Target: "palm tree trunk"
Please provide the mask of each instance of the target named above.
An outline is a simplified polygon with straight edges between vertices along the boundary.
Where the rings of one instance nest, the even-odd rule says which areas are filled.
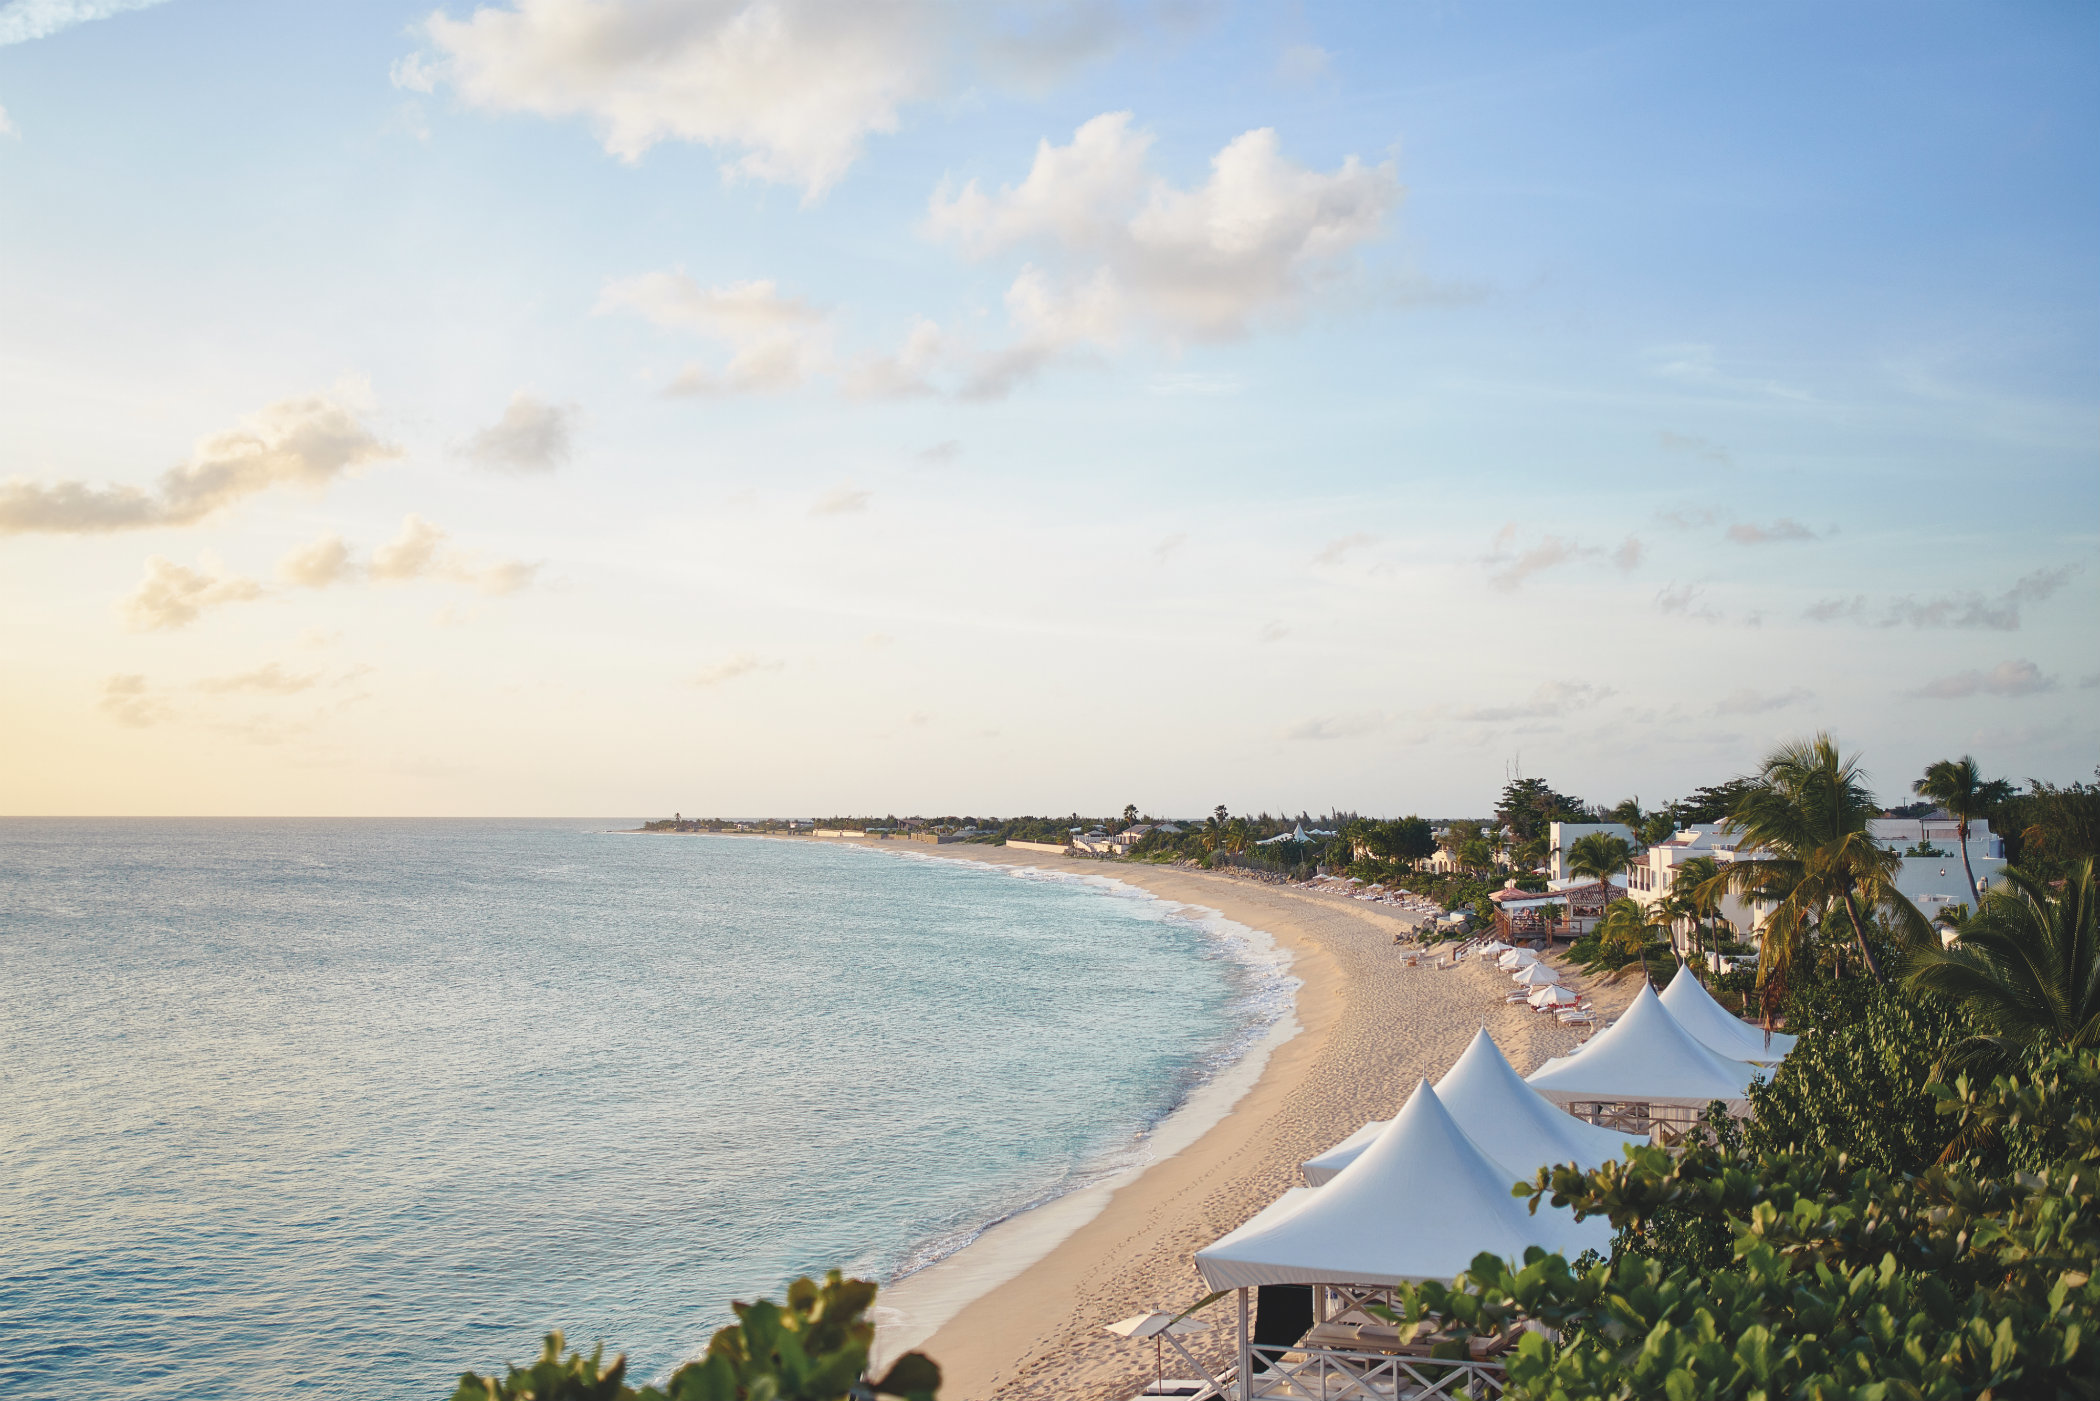
[[[1877,984],[1886,986],[1886,980],[1881,973],[1868,945],[1861,919],[1849,890],[1842,898],[1843,903],[1855,933],[1856,940],[1865,968]]]
[[[1967,849],[1969,830],[1968,818],[1964,817],[1958,821],[1958,836],[1967,886],[1970,897],[1969,905],[1972,914],[1980,903]]]

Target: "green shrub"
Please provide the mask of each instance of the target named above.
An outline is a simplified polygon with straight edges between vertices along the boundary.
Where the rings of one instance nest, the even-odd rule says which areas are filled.
[[[1523,1401],[1833,1398],[1939,1401],[1976,1397],[2096,1397],[2100,1387],[2100,1111],[2100,1052],[2062,1053],[2032,1073],[1978,1089],[1965,1079],[1930,1091],[1955,1140],[1977,1143],[1994,1131],[2038,1159],[2029,1172],[1989,1173],[1984,1154],[1910,1174],[1861,1165],[1839,1152],[1758,1152],[1722,1141],[1695,1141],[1678,1156],[1650,1146],[1589,1173],[1567,1164],[1518,1187],[1518,1194],[1610,1218],[1626,1239],[1668,1212],[1725,1224],[1732,1238],[1729,1267],[1709,1270],[1622,1251],[1609,1263],[1581,1270],[1533,1249],[1519,1266],[1484,1253],[1454,1282],[1397,1289],[1391,1315],[1442,1356],[1464,1356],[1468,1341],[1536,1322],[1559,1336],[1526,1333],[1508,1364],[1508,1396]]]
[[[845,1279],[834,1269],[821,1285],[805,1277],[790,1284],[785,1307],[766,1301],[732,1305],[739,1322],[715,1332],[704,1357],[678,1368],[664,1389],[626,1387],[624,1354],[604,1364],[602,1344],[588,1356],[564,1352],[561,1332],[547,1334],[540,1358],[528,1368],[509,1367],[502,1378],[463,1374],[451,1401],[836,1401],[890,1394],[911,1401],[932,1401],[940,1383],[939,1368],[916,1351],[899,1359],[879,1381],[864,1380],[875,1329],[866,1316],[878,1292],[873,1282]]]

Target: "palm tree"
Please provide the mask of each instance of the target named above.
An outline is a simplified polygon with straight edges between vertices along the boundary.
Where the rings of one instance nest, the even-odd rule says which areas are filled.
[[[2013,785],[2003,780],[1982,780],[1973,756],[1964,756],[1957,760],[1942,760],[1929,765],[1922,778],[1911,785],[1914,793],[1937,804],[1956,820],[1967,887],[1971,900],[1977,896],[1977,888],[1968,853],[1968,840],[1972,821],[2013,796]]]
[[[1628,961],[1619,971],[1621,975],[1636,964],[1645,975],[1650,973],[1659,955],[1668,954],[1668,925],[1660,916],[1660,911],[1630,898],[1624,898],[1611,902],[1596,930],[1600,946],[1623,955]]]
[[[1633,847],[1626,840],[1601,832],[1593,832],[1578,838],[1568,849],[1568,868],[1571,874],[1590,877],[1608,884],[1611,878],[1630,863],[1634,855]]]
[[[1849,925],[1863,964],[1875,982],[1886,982],[1866,937],[1866,915],[1878,909],[1908,944],[1931,942],[1931,926],[1895,885],[1903,858],[1880,847],[1868,833],[1868,822],[1880,814],[1856,757],[1843,759],[1828,733],[1784,745],[1769,755],[1734,803],[1729,822],[1741,836],[1741,858],[1726,865],[1702,889],[1710,899],[1732,891],[1771,903],[1775,907],[1760,925],[1759,981],[1782,977],[1812,924],[1819,930],[1841,911]]]
[[[1619,803],[1606,814],[1609,820],[1625,825],[1636,834],[1640,832],[1650,814],[1642,809],[1637,795]]]
[[[1994,887],[1983,896],[1976,913],[1962,924],[1956,947],[1921,949],[1911,957],[1904,983],[1908,988],[1942,994],[1961,1002],[1994,1033],[1977,1039],[1975,1049],[1988,1048],[2004,1055],[2023,1048],[2080,1049],[2100,1046],[2100,899],[2096,899],[2094,861],[2088,857],[2057,890],[2013,867],[2005,872],[2010,888]]]
[[[1694,953],[1703,952],[1702,920],[1715,918],[1718,911],[1718,896],[1708,891],[1707,886],[1719,872],[1718,863],[1711,857],[1695,857],[1687,860],[1676,869],[1668,900],[1673,913],[1691,921],[1691,942]]]

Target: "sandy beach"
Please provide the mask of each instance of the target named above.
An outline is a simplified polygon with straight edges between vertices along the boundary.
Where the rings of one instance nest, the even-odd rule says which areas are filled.
[[[1257,1077],[1208,1129],[1093,1201],[1069,1203],[1004,1223],[940,1266],[900,1282],[884,1302],[951,1316],[920,1346],[943,1366],[948,1401],[1004,1401],[1048,1397],[1114,1401],[1133,1395],[1151,1375],[1152,1351],[1105,1334],[1103,1325],[1148,1309],[1185,1308],[1207,1293],[1193,1268],[1192,1252],[1235,1227],[1301,1180],[1297,1165],[1373,1119],[1390,1117],[1419,1078],[1440,1076],[1484,1023],[1520,1073],[1577,1045],[1577,1032],[1502,998],[1512,988],[1507,976],[1478,961],[1447,970],[1405,967],[1393,937],[1414,922],[1400,909],[1341,896],[1193,870],[1065,858],[971,845],[915,848],[911,852],[1111,878],[1266,932],[1291,953],[1301,988],[1293,1024],[1268,1046]],[[1631,987],[1588,982],[1568,972],[1568,984],[1591,995],[1602,1013],[1614,1013],[1631,997]],[[1222,1326],[1191,1350],[1223,1359],[1230,1346]],[[958,1295],[1010,1274],[957,1309]]]

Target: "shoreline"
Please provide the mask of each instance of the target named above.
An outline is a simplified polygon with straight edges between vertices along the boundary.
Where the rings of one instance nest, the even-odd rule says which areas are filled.
[[[913,850],[919,858],[958,859],[1112,880],[1266,933],[1289,957],[1300,984],[1292,1011],[1156,1129],[1159,1153],[1132,1169],[1000,1222],[961,1249],[886,1289],[878,1309],[888,1316],[877,1341],[884,1356],[919,1346],[942,1365],[948,1401],[1016,1401],[1047,1398],[1125,1401],[1151,1376],[1151,1352],[1105,1334],[1106,1323],[1155,1308],[1183,1309],[1205,1295],[1190,1256],[1301,1181],[1296,1165],[1374,1119],[1391,1117],[1419,1077],[1435,1078],[1449,1067],[1478,1026],[1487,1025],[1521,1073],[1577,1044],[1573,1031],[1502,1001],[1506,980],[1481,963],[1444,971],[1402,967],[1393,939],[1420,918],[1374,902],[1180,868],[1068,858],[974,845]],[[1220,1346],[1221,1331],[1193,1337],[1199,1355]],[[802,839],[879,848],[873,840]],[[1186,1118],[1174,1142],[1165,1141],[1169,1123]],[[1598,987],[1600,1002],[1625,1000]]]

